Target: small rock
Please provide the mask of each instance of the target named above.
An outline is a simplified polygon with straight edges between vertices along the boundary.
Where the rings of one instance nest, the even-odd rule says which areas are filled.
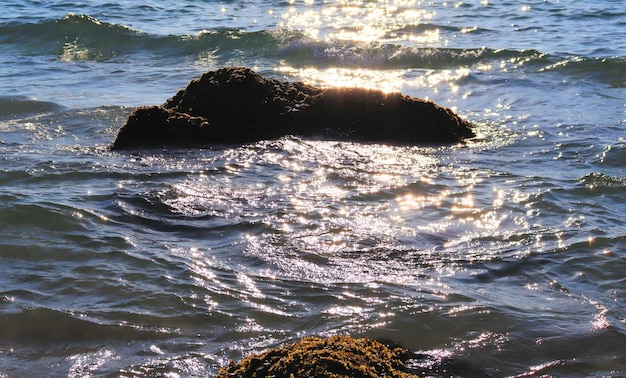
[[[379,342],[366,338],[357,339],[347,336],[333,336],[329,338],[307,337],[295,343],[245,358],[237,364],[231,362],[229,366],[221,369],[218,374],[218,378],[237,377],[267,377],[284,378],[299,377],[340,378],[344,377],[365,378],[383,377],[396,378],[418,377],[403,371],[408,352],[400,348],[391,349]]]

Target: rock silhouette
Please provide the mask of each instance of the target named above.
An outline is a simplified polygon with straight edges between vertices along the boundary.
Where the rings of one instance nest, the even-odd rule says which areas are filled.
[[[457,143],[474,136],[472,125],[448,109],[430,102],[396,93],[385,93],[381,91],[356,88],[336,88],[322,89],[299,82],[285,82],[262,77],[248,68],[224,68],[208,72],[191,82],[163,105],[140,107],[134,110],[120,130],[113,144],[112,149],[124,149],[142,147],[200,147],[217,144],[240,144],[269,139],[275,139],[286,135],[407,145],[412,144]]]

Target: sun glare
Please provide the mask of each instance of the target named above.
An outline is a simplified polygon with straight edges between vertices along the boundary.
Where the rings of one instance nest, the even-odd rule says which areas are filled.
[[[389,40],[405,40],[423,43],[436,43],[440,41],[439,29],[429,29],[423,30],[420,26],[433,18],[436,13],[421,9],[422,1],[381,1],[367,2],[351,0],[344,0],[332,5],[327,5],[322,10],[312,9],[314,3],[305,1],[304,6],[296,6],[293,2],[291,8],[282,15],[282,20],[279,26],[291,30],[299,30],[312,38],[322,38],[328,40],[371,42],[381,42]],[[402,30],[402,37],[393,31]]]
[[[281,73],[293,77],[316,86],[325,87],[356,87],[370,89],[377,89],[387,93],[396,92],[400,92],[404,81],[403,75],[404,71],[385,71],[361,68],[327,68],[323,69],[310,67],[304,68],[299,68],[283,66],[277,69]]]
[[[458,90],[457,81],[469,74],[469,69],[444,70],[416,69],[407,72],[406,67],[400,63],[404,69],[393,70],[387,65],[414,59],[428,61],[432,59],[442,59],[437,55],[438,48],[446,45],[439,27],[431,23],[437,12],[422,1],[376,1],[368,2],[352,0],[345,0],[326,4],[322,8],[310,2],[290,2],[290,6],[281,16],[279,27],[289,31],[296,31],[308,37],[313,45],[314,53],[329,58],[329,68],[318,68],[291,66],[285,62],[279,69],[282,73],[322,87],[337,86],[379,89],[385,92],[403,92],[403,86],[414,88],[438,88],[441,84],[454,94]],[[470,33],[476,30],[476,26],[464,29],[462,33]],[[382,63],[385,69],[377,69]]]

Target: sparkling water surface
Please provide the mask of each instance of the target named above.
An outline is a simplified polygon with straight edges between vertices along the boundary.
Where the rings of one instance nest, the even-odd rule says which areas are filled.
[[[0,1],[0,288],[0,377],[66,376],[211,377],[229,361],[310,335],[346,334],[391,340],[415,353],[408,366],[422,376],[623,376],[626,372],[626,309],[624,305],[626,258],[626,141],[626,11],[625,1],[430,2],[414,1],[299,1],[225,2],[188,0],[168,2],[90,1],[77,4],[41,1]],[[209,146],[205,149],[157,149],[114,152],[108,148],[134,106],[160,104],[200,73],[225,66],[248,66],[267,76],[325,86],[358,86],[400,92],[448,106],[475,124],[478,137],[461,146],[400,146],[300,139],[292,136],[240,146]]]

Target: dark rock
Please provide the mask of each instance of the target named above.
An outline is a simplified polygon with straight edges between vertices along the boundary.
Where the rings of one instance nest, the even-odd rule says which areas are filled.
[[[217,378],[236,377],[273,377],[277,378],[304,377],[334,378],[347,377],[363,378],[386,377],[401,378],[418,377],[404,372],[404,362],[408,352],[400,348],[389,348],[377,341],[365,338],[357,339],[347,336],[335,336],[328,338],[307,337],[295,343],[248,357],[236,364],[232,361],[229,366],[221,369]]]
[[[386,94],[381,91],[355,88],[338,88],[322,89],[299,82],[291,83],[265,78],[246,68],[224,68],[209,72],[190,82],[186,89],[181,90],[163,105],[137,108],[120,130],[113,145],[113,149],[173,146],[195,147],[216,144],[239,144],[291,135],[398,144],[455,143],[474,136],[471,124],[459,117],[450,110],[430,102],[395,93]]]

